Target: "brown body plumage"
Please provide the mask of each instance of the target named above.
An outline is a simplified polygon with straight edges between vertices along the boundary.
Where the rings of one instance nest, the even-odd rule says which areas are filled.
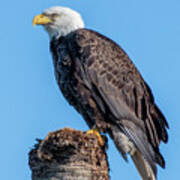
[[[113,127],[117,128],[123,133],[134,143],[136,148],[143,154],[145,158],[151,165],[156,172],[155,163],[157,163],[164,168],[165,165],[164,160],[159,151],[159,144],[161,140],[167,142],[168,135],[167,137],[166,127],[168,127],[166,120],[155,104],[151,91],[125,52],[116,44],[107,38],[95,32],[86,29],[82,29],[71,33],[66,36],[59,39],[51,41],[51,49],[54,61],[56,78],[59,86],[63,94],[70,104],[74,106],[79,113],[81,113],[91,129],[95,125],[101,132],[109,132],[112,137],[116,136],[113,132]],[[115,143],[118,147],[118,142]]]

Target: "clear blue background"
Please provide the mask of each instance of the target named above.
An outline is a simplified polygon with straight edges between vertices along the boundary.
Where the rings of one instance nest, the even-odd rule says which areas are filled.
[[[78,113],[71,107],[67,103],[60,93],[55,81],[52,62],[49,50],[49,40],[47,35],[41,27],[33,28],[32,23],[32,18],[48,7],[56,5],[67,6],[79,11],[83,17],[87,27],[98,31],[113,39],[122,46],[136,65],[152,89],[157,103],[167,118],[170,125],[169,138],[169,142],[167,145],[161,144],[161,150],[166,160],[167,165],[165,170],[159,169],[158,175],[160,180],[175,180],[180,179],[179,173],[180,169],[179,163],[180,157],[180,120],[179,122],[180,80],[179,70],[180,64],[180,0],[153,0],[149,1],[139,0],[27,0],[11,1],[1,1],[0,12],[0,111],[1,126],[0,135],[1,139],[0,156],[0,180],[30,180],[31,174],[28,165],[28,152],[32,148],[36,138],[44,138],[48,132],[69,126],[73,128],[84,130],[88,129],[84,121]],[[131,180],[140,179],[131,161],[126,164],[116,150],[111,140],[108,152],[111,170],[110,171],[111,179],[114,180],[126,179]]]

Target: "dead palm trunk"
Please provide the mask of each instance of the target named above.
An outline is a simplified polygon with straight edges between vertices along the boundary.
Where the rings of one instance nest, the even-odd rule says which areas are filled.
[[[96,136],[91,134],[88,134],[68,128],[50,133],[48,135],[44,140],[40,141],[35,145],[34,149],[31,150],[29,154],[29,165],[32,171],[32,180],[109,180],[109,169],[106,152],[105,151],[105,147],[103,147],[99,143]]]

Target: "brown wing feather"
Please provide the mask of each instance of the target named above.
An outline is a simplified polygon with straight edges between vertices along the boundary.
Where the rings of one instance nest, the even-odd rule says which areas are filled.
[[[126,124],[123,120],[128,120],[133,122],[140,129],[143,134],[145,138],[144,140],[149,142],[153,148],[156,154],[155,161],[164,167],[164,162],[159,152],[159,148],[158,147],[161,140],[167,142],[167,135],[166,128],[168,125],[164,117],[160,111],[155,104],[151,91],[137,70],[134,65],[126,54],[118,45],[109,39],[95,32],[88,30],[78,30],[74,35],[71,42],[70,47],[74,54],[81,62],[88,86],[95,87],[98,92],[96,96],[100,95],[112,114],[116,118],[112,118],[113,123],[118,124],[124,125],[124,129],[128,128]],[[131,135],[131,139],[138,134]],[[130,131],[134,133],[132,129],[130,127]]]

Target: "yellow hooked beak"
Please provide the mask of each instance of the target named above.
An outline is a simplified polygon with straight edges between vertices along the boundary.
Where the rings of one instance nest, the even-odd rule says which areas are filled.
[[[35,16],[33,20],[33,26],[40,25],[42,25],[47,24],[52,22],[52,20],[48,17],[43,14],[38,14],[40,15]]]

